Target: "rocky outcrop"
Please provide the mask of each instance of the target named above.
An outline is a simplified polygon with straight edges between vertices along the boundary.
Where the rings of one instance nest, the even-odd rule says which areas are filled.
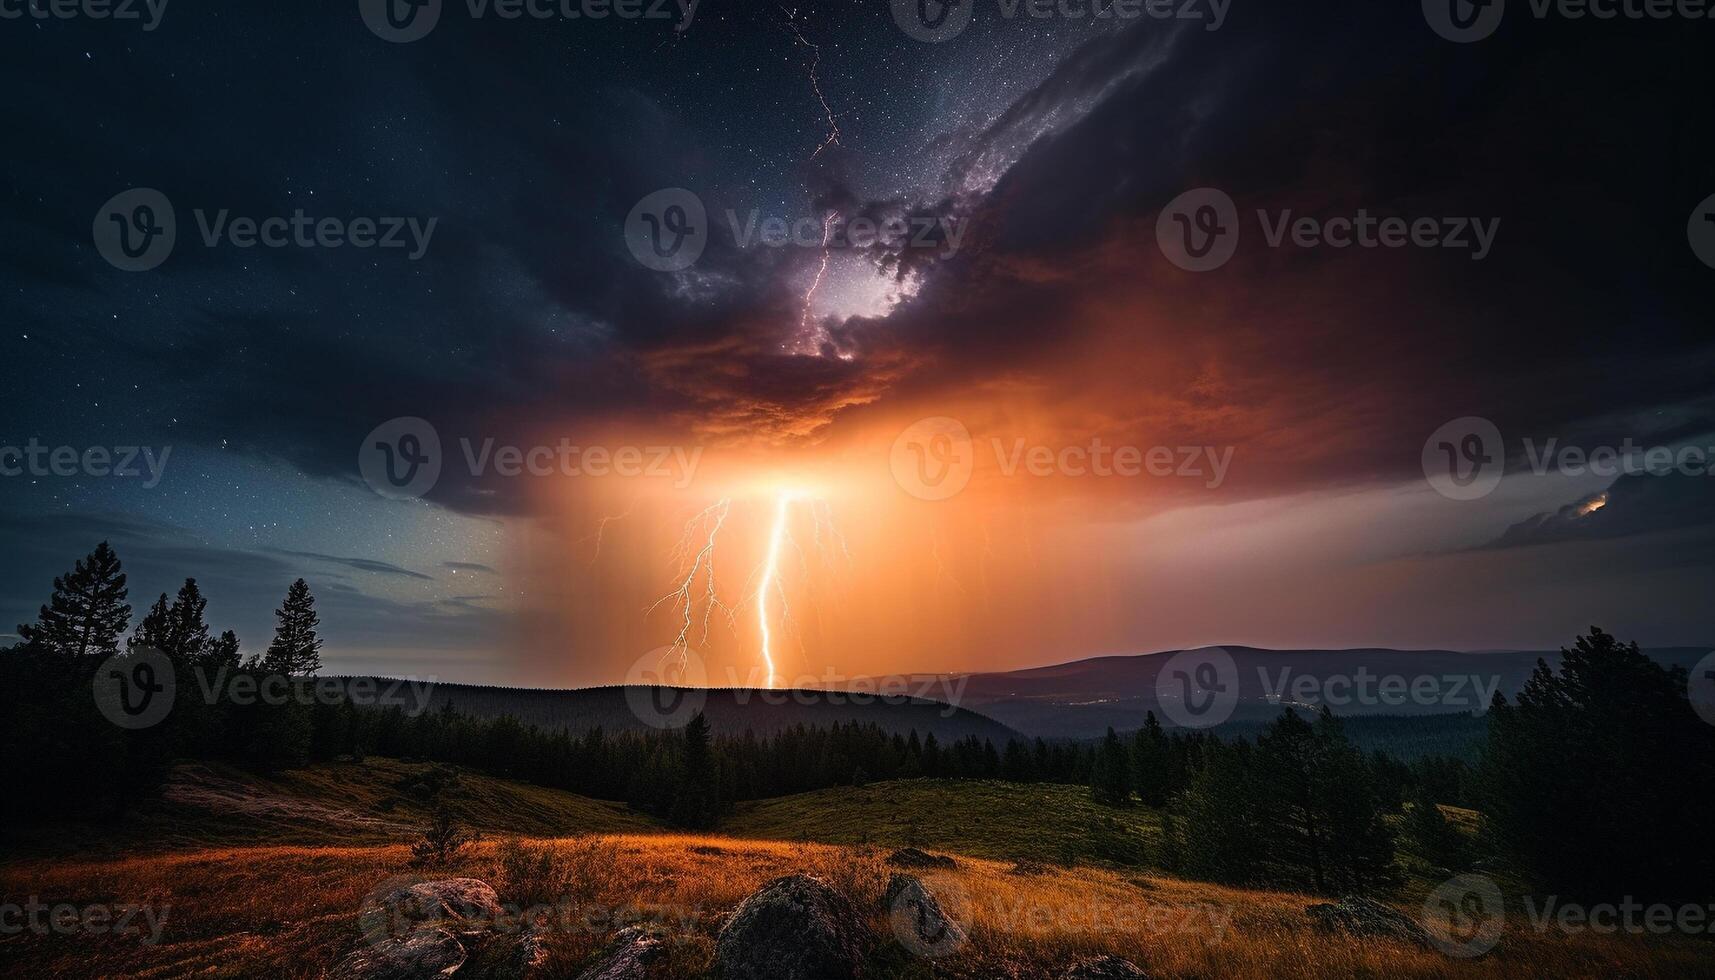
[[[956,867],[955,859],[947,856],[931,854],[914,847],[907,847],[895,851],[886,858],[886,863],[897,867],[919,869],[931,868],[938,869],[951,869]]]
[[[855,980],[869,940],[861,918],[850,902],[816,878],[800,874],[771,880],[739,905],[718,935],[715,956],[716,974],[724,980]]]
[[[401,935],[361,945],[335,967],[331,975],[342,980],[422,980],[454,975],[466,961],[467,953],[460,941],[448,929],[426,926]]]
[[[639,927],[629,927],[620,931],[610,943],[599,961],[578,975],[577,980],[646,980],[648,964],[664,953],[664,946],[660,938]]]
[[[1410,943],[1425,948],[1432,948],[1431,938],[1423,927],[1406,915],[1393,907],[1361,896],[1346,896],[1335,903],[1323,903],[1306,907],[1306,913],[1319,928],[1329,931],[1364,937],[1379,937]]]

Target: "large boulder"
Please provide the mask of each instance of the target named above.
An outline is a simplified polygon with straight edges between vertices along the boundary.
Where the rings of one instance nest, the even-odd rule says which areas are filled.
[[[1380,937],[1409,943],[1426,949],[1433,947],[1431,937],[1421,925],[1393,907],[1361,896],[1345,896],[1335,903],[1322,903],[1306,907],[1306,913],[1315,924],[1323,930],[1363,937]]]
[[[736,909],[717,937],[715,956],[717,975],[726,980],[854,980],[867,947],[867,934],[861,918],[849,901],[816,878],[800,874],[776,878],[745,899]]]
[[[890,877],[884,901],[895,935],[906,948],[920,956],[938,957],[952,952],[964,944],[968,937],[964,929],[946,911],[935,896],[920,879],[910,874],[896,873]]]
[[[893,852],[885,859],[888,864],[898,867],[920,869],[924,868],[951,869],[956,867],[955,859],[947,856],[931,854],[914,847],[906,847]]]
[[[467,956],[465,948],[451,932],[443,928],[423,927],[404,934],[361,945],[333,968],[332,976],[341,980],[426,980],[454,975],[465,963]]]
[[[1100,957],[1084,960],[1074,965],[1062,975],[1061,980],[1150,980],[1149,975],[1130,961],[1114,956],[1106,955]]]
[[[599,961],[579,974],[576,980],[646,980],[648,964],[665,952],[661,939],[636,926],[621,930],[603,953]]]

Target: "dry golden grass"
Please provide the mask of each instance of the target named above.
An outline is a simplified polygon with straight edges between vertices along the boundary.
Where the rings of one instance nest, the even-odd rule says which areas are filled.
[[[958,869],[922,875],[970,929],[970,942],[933,964],[892,945],[877,954],[879,975],[984,978],[1047,976],[1078,955],[1107,952],[1130,958],[1160,977],[1678,977],[1715,975],[1709,942],[1535,934],[1515,925],[1492,956],[1466,963],[1398,944],[1331,937],[1311,929],[1303,914],[1306,895],[1233,889],[1097,867],[1048,867],[1020,876],[1009,862],[960,857]],[[151,902],[169,910],[160,945],[114,936],[13,936],[0,941],[0,965],[9,976],[319,976],[359,943],[358,911],[367,893],[408,869],[405,846],[365,847],[253,847],[91,861],[33,860],[0,868],[0,889],[10,903],[34,895],[49,903]],[[677,833],[544,840],[567,879],[577,914],[558,917],[549,949],[552,975],[573,976],[616,928],[639,921],[666,928],[675,938],[662,975],[683,979],[705,974],[723,915],[771,877],[799,871],[819,875],[868,911],[878,936],[892,935],[879,903],[891,870],[877,849]],[[514,902],[530,883],[512,880],[527,863],[490,841],[472,848],[439,876],[469,875],[496,883],[504,901]]]

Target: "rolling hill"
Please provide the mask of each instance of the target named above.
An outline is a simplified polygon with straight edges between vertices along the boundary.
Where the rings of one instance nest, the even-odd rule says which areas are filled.
[[[1278,715],[1283,703],[1315,707],[1327,700],[1339,715],[1425,716],[1486,710],[1490,690],[1512,695],[1523,686],[1539,658],[1556,665],[1560,651],[1463,652],[1443,650],[1402,650],[1381,648],[1280,650],[1226,645],[1237,669],[1239,700],[1230,721],[1239,727]],[[1178,650],[1150,654],[1100,657],[1017,671],[960,675],[964,687],[958,703],[1032,736],[1084,738],[1099,736],[1110,726],[1123,731],[1137,729],[1152,709],[1165,726],[1172,727],[1156,693],[1161,669]],[[1353,698],[1341,681],[1358,678],[1402,678],[1408,685],[1426,677],[1434,680],[1440,696],[1430,699]],[[1710,652],[1708,647],[1677,647],[1645,650],[1658,663],[1690,667]]]

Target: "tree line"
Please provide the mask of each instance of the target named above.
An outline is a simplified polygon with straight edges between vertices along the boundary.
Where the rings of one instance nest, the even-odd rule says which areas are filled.
[[[0,734],[7,748],[0,756],[0,777],[9,788],[7,810],[28,816],[116,814],[156,792],[175,758],[224,759],[264,773],[304,763],[340,727],[352,727],[355,711],[348,705],[310,705],[297,701],[278,703],[234,696],[246,678],[252,691],[266,678],[308,678],[321,669],[319,622],[310,588],[302,578],[291,583],[276,614],[275,634],[264,651],[244,659],[234,630],[214,631],[206,620],[207,601],[194,578],[187,578],[172,599],[163,592],[132,629],[127,580],[119,557],[105,541],[56,580],[35,622],[18,625],[21,642],[0,654]],[[112,656],[156,650],[171,663],[176,687],[172,709],[160,724],[136,730],[121,729],[99,711],[94,695],[98,668]]]
[[[1290,708],[1251,738],[1163,729],[1153,714],[1128,737],[1113,730],[1092,743],[1010,738],[1002,747],[973,735],[943,745],[934,735],[888,733],[871,722],[799,725],[768,735],[714,733],[702,714],[674,731],[548,730],[507,717],[470,717],[449,703],[432,712],[289,699],[280,704],[235,700],[212,676],[310,679],[321,667],[314,597],[301,578],[287,589],[267,651],[244,659],[233,631],[213,632],[196,580],[188,578],[173,599],[161,594],[132,632],[124,571],[105,542],[55,584],[35,623],[20,625],[21,643],[0,655],[0,696],[8,809],[31,817],[119,811],[158,788],[173,759],[221,759],[261,772],[372,753],[448,764],[627,804],[679,827],[712,829],[743,801],[879,780],[937,778],[1080,785],[1103,807],[1151,806],[1163,811],[1156,863],[1190,877],[1333,893],[1386,891],[1398,883],[1401,852],[1436,870],[1461,870],[1478,860],[1570,895],[1706,898],[1715,879],[1715,855],[1695,845],[1715,789],[1715,729],[1691,708],[1685,670],[1662,666],[1595,627],[1564,654],[1557,672],[1541,662],[1514,702],[1498,695],[1486,717],[1486,742],[1475,766],[1441,755],[1404,763],[1380,751],[1362,753],[1327,709],[1309,718]],[[99,714],[90,695],[96,665],[123,648],[155,648],[215,697],[181,697],[165,723],[137,731],[121,730]],[[1452,827],[1442,805],[1472,806],[1480,817],[1475,838]]]

